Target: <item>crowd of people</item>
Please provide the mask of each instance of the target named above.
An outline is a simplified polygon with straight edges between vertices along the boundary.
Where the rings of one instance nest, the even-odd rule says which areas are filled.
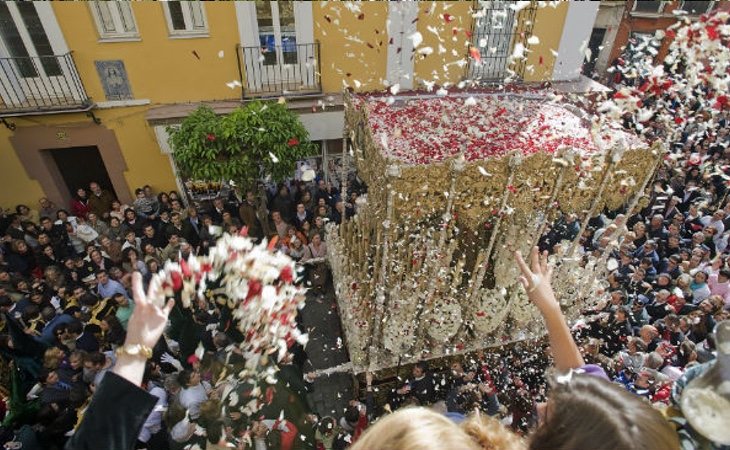
[[[356,183],[344,198],[332,184],[322,181],[279,186],[262,196],[249,191],[241,202],[233,196],[186,208],[177,192],[155,194],[149,185],[136,190],[133,205],[125,205],[93,181],[87,189],[78,189],[68,209],[58,208],[45,197],[34,210],[23,204],[2,216],[3,244],[0,253],[0,285],[2,380],[4,392],[2,440],[59,449],[79,426],[95,390],[117,364],[116,349],[123,345],[136,302],[131,294],[133,272],[140,272],[145,287],[166,262],[206,253],[221,233],[246,233],[257,240],[266,237],[305,268],[312,289],[322,288],[327,281],[325,223],[339,223],[355,214],[362,187]],[[713,331],[715,324],[727,319],[730,308],[730,203],[727,199],[730,159],[727,113],[715,128],[689,124],[660,167],[647,203],[636,211],[607,211],[591,220],[581,236],[579,217],[569,214],[559,217],[539,240],[540,250],[560,255],[563,244],[577,238],[582,256],[608,257],[610,270],[598,303],[585,311],[569,333],[579,352],[569,368],[596,367],[600,375],[647,404],[670,407],[672,386],[690,368],[714,360],[716,352]],[[502,440],[504,446],[526,445],[520,437],[547,420],[541,412],[549,395],[556,395],[547,370],[558,358],[553,341],[537,347],[516,346],[454,360],[446,371],[431,372],[425,362],[414,365],[411,376],[386,394],[387,402],[376,402],[372,374],[368,374],[362,396],[338,415],[315,417],[306,400],[312,376],[302,374],[306,354],[295,350],[281,365],[280,393],[268,399],[272,406],[257,421],[248,424],[256,448],[346,448],[357,442],[370,422],[400,407],[413,413],[412,406],[427,406],[467,435],[471,442]],[[216,311],[193,318],[192,325],[175,323],[173,308],[170,327],[155,346],[140,385],[158,400],[133,444],[136,448],[165,449],[205,444],[210,435],[205,426],[219,412],[221,394],[214,383],[224,366],[223,352],[238,336]],[[297,396],[296,406],[276,396]],[[424,423],[441,420],[425,415]]]
[[[264,387],[251,387],[262,406],[252,418],[225,407],[226,385],[217,383],[223,373],[239,366],[231,346],[242,337],[230,318],[216,309],[187,316],[174,303],[163,309],[150,305],[142,292],[165,263],[208,252],[223,232],[270,240],[271,247],[300,262],[312,289],[324,289],[328,279],[325,223],[339,223],[355,215],[364,187],[352,179],[345,194],[321,178],[312,183],[293,182],[239,198],[230,195],[187,207],[177,192],[156,194],[149,185],[136,190],[132,205],[125,205],[95,182],[78,189],[67,208],[59,208],[44,197],[35,209],[23,204],[0,216],[0,385],[2,389],[0,442],[31,448],[62,448],[67,441],[77,446],[105,406],[91,400],[122,386],[118,376],[147,392],[136,400],[146,413],[135,419],[142,429],[131,438],[111,434],[101,439],[124,441],[123,447],[155,449],[226,448],[222,442],[236,442],[237,448],[288,449],[457,448],[679,448],[678,437],[690,443],[696,436],[671,427],[658,411],[678,406],[672,390],[697,368],[708,367],[717,357],[714,329],[730,316],[730,114],[696,114],[695,120],[678,123],[674,134],[650,120],[643,135],[650,139],[675,139],[657,172],[645,203],[635,210],[602,211],[583,229],[577,214],[563,214],[545,232],[527,263],[517,254],[523,288],[544,317],[548,340],[454,358],[447,370],[435,373],[424,361],[413,366],[411,374],[383,396],[373,375],[368,373],[359,399],[353,399],[345,410],[321,417],[314,415],[306,398],[314,376],[304,373],[306,353],[295,345],[280,363],[277,378]],[[584,262],[592,257],[607,260],[608,274],[591,305],[569,329],[551,289],[548,254],[558,261],[567,243],[574,241]],[[141,367],[127,344],[131,335],[150,338],[150,353]],[[159,329],[170,318],[165,332],[142,334],[145,319]],[[625,126],[635,126],[627,115]]]
[[[353,178],[347,197],[321,177],[311,183],[292,182],[257,192],[248,191],[241,201],[233,195],[186,207],[178,192],[155,193],[149,185],[136,190],[134,203],[126,205],[96,182],[77,190],[67,208],[60,208],[44,197],[35,209],[22,204],[0,216],[0,357],[0,385],[2,390],[0,442],[23,442],[23,448],[63,448],[64,442],[78,429],[91,398],[105,376],[117,367],[117,350],[122,348],[137,304],[132,293],[132,275],[138,271],[146,289],[153,275],[164,268],[165,262],[186,259],[192,254],[206,254],[222,233],[245,234],[257,240],[267,238],[275,249],[300,262],[313,289],[321,289],[327,281],[325,223],[338,223],[356,213],[356,199],[365,189]],[[170,316],[170,327],[156,345],[145,370],[142,386],[159,400],[134,441],[136,448],[162,449],[183,448],[201,440],[198,427],[220,404],[214,376],[220,373],[226,348],[238,337],[238,331],[217,311],[197,315],[186,321],[179,318],[183,313],[176,308]],[[299,374],[307,355],[297,348],[282,366],[291,365],[292,381],[280,390],[298,395],[305,405],[305,378]],[[279,413],[271,412],[271,422],[260,420],[254,427],[260,435],[270,434]],[[314,443],[314,428],[308,430]]]

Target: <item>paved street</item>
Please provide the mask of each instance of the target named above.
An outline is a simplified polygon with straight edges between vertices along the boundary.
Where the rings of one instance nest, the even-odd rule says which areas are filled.
[[[320,371],[347,363],[349,359],[342,337],[342,333],[332,284],[328,283],[323,291],[313,291],[308,293],[306,303],[302,313],[303,322],[309,334],[309,341],[306,348],[310,361],[305,365],[305,371]],[[322,416],[330,415],[340,417],[352,396],[352,377],[350,373],[335,373],[330,375],[323,375],[315,380],[313,392],[309,394],[315,412]]]

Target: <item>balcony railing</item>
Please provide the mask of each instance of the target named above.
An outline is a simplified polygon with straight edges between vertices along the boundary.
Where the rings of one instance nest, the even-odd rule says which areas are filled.
[[[62,55],[7,57],[0,58],[0,116],[4,117],[72,111],[85,111],[90,109],[93,105],[81,81],[71,53],[67,53]]]
[[[284,95],[299,95],[318,94],[322,93],[320,73],[320,48],[319,43],[298,44],[289,43],[281,46],[254,46],[250,47],[238,46],[238,61],[244,98],[277,96]]]
[[[517,58],[512,61],[516,44],[521,44],[529,48],[527,40],[531,37],[538,5],[534,2],[519,11],[514,9],[514,2],[494,0],[496,1],[479,1],[477,5],[477,12],[474,16],[472,46],[478,49],[481,57],[479,62],[472,58],[468,58],[469,62],[467,73],[467,79],[487,83],[501,83],[508,77],[519,80],[523,79],[526,63],[526,58]]]

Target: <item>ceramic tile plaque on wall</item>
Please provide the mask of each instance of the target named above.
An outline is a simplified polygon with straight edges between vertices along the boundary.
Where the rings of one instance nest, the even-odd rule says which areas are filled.
[[[95,61],[95,65],[103,87],[106,99],[109,101],[133,99],[131,88],[124,65],[123,60],[106,60],[102,61]]]

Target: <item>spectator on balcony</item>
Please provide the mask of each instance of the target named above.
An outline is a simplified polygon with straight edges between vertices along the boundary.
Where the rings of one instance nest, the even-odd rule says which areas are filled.
[[[90,210],[89,199],[86,190],[83,188],[78,188],[75,193],[70,204],[72,216],[85,218]]]
[[[109,215],[112,210],[112,204],[115,199],[114,195],[107,190],[103,190],[97,182],[92,181],[90,184],[90,189],[91,193],[89,197],[89,203],[88,203],[90,211],[96,214],[99,218],[108,219]]]

